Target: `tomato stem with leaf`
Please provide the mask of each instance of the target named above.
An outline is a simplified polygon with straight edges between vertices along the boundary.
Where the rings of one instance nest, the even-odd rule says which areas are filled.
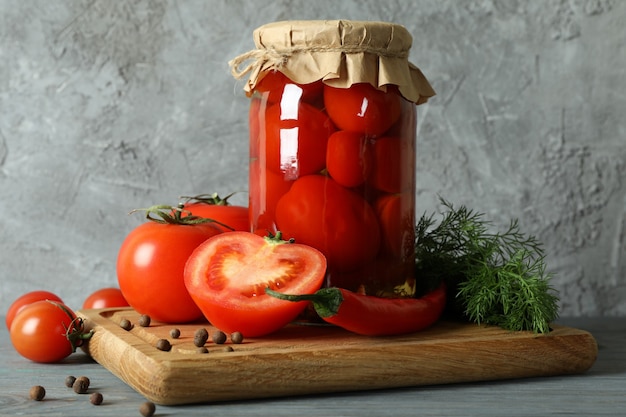
[[[176,207],[165,205],[156,205],[146,208],[132,210],[129,214],[141,211],[145,212],[148,220],[163,224],[192,225],[213,223],[226,228],[232,231],[234,228],[221,222],[217,221],[213,219],[196,216],[189,211],[185,210],[185,205],[181,203]]]
[[[65,327],[66,331],[65,335],[70,343],[72,348],[72,352],[75,352],[76,348],[82,345],[85,340],[89,340],[95,331],[93,329],[88,332],[85,332],[84,325],[82,318],[78,317],[67,307],[61,303],[49,300],[45,300],[63,311],[71,320],[70,325]]]
[[[282,300],[295,302],[300,301],[311,301],[317,314],[325,321],[361,335],[372,336],[396,335],[416,332],[426,328],[435,323],[441,315],[445,306],[446,296],[445,284],[441,284],[438,288],[420,298],[384,298],[359,294],[344,289],[333,287],[320,289],[313,294],[303,294],[297,295],[280,293],[269,288],[265,290],[267,294]]]

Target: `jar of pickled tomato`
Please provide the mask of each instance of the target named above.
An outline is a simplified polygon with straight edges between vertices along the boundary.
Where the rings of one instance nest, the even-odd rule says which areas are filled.
[[[371,295],[394,297],[406,296],[407,283],[413,279],[414,271],[416,165],[416,108],[435,93],[420,70],[407,60],[413,39],[404,27],[392,23],[338,21],[299,21],[277,22],[262,26],[254,31],[255,49],[234,59],[230,64],[236,78],[249,77],[244,89],[251,99],[249,115],[250,147],[249,178],[249,201],[251,229],[261,235],[281,233],[284,238],[315,247],[326,256],[328,265],[326,284]]]

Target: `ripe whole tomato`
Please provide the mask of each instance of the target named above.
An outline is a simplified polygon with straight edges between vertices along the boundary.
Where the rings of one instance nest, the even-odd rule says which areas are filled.
[[[14,319],[17,314],[28,305],[38,301],[47,300],[62,302],[61,298],[55,294],[51,292],[43,290],[37,290],[26,293],[19,297],[12,303],[7,311],[6,316],[6,325],[9,330]]]
[[[397,93],[390,85],[387,92],[376,89],[368,83],[358,83],[346,88],[338,88],[324,85],[324,102],[326,110],[332,121],[339,129],[348,131],[359,132],[371,136],[380,136],[394,125],[401,117],[403,97]]]
[[[380,247],[380,229],[373,209],[363,197],[337,184],[333,179],[319,175],[309,175],[296,180],[290,189],[279,201],[276,208],[276,222],[278,228],[286,238],[294,238],[296,242],[315,247],[327,257],[329,270],[351,270],[375,257]]]
[[[83,332],[82,322],[78,319],[70,308],[60,302],[45,300],[29,304],[16,315],[11,325],[10,334],[12,344],[18,353],[24,357],[36,362],[47,363],[58,362],[70,355],[80,343]]]
[[[167,323],[180,323],[189,322],[202,317],[202,313],[193,301],[184,284],[184,269],[187,260],[196,247],[209,238],[222,232],[214,224],[166,224],[153,221],[148,221],[135,228],[127,235],[120,248],[117,260],[117,274],[119,286],[126,300],[138,313],[150,315],[152,319]]]
[[[112,288],[102,288],[94,292],[87,297],[83,303],[82,309],[94,309],[114,307],[125,307],[129,306],[120,289],[111,287]]]
[[[185,283],[192,297],[210,323],[214,326],[226,332],[240,331],[245,337],[259,337],[275,332],[297,317],[306,307],[306,302],[292,304],[267,295],[265,289],[303,294],[311,294],[320,288],[324,279],[326,268],[326,260],[318,250],[308,246],[282,241],[279,237],[265,238],[249,232],[232,232],[218,235],[208,240],[198,247],[189,258],[185,270]]]
[[[236,230],[239,231],[250,231],[249,211],[247,207],[229,204],[228,200],[233,194],[221,199],[216,193],[210,195],[201,195],[193,197],[189,197],[187,202],[183,205],[183,210],[190,215],[215,220],[214,226],[224,232]]]

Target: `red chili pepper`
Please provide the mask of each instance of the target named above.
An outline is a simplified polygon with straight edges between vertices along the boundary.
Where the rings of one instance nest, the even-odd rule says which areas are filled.
[[[446,292],[445,285],[441,284],[438,288],[419,298],[407,298],[395,299],[363,295],[335,287],[322,289],[313,294],[292,295],[280,293],[266,288],[267,294],[283,300],[292,301],[311,301],[318,315],[327,322],[361,335],[372,336],[399,335],[418,331],[426,328],[435,323],[443,312],[446,301]]]

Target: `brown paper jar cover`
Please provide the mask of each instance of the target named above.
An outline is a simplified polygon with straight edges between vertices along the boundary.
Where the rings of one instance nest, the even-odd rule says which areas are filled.
[[[307,84],[320,80],[333,87],[347,88],[356,83],[368,83],[384,91],[387,85],[396,85],[404,98],[416,104],[423,104],[436,93],[420,69],[408,61],[409,51],[412,45],[412,38],[409,32],[401,25],[383,22],[338,20],[311,21],[287,21],[270,23],[257,28],[253,34],[256,48],[235,58],[229,62],[233,76],[238,79],[248,75],[244,89],[248,95],[252,94],[257,83],[271,70],[279,71],[297,84]]]

